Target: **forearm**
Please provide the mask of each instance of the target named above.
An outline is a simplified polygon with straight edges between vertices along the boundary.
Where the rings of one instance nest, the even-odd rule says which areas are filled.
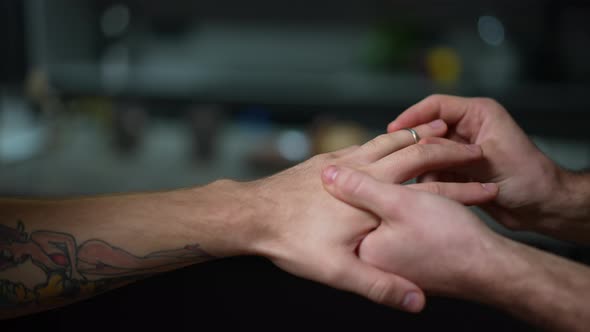
[[[590,173],[586,172],[573,172],[565,170],[561,172],[558,180],[559,188],[552,196],[553,200],[547,204],[542,208],[544,215],[544,221],[540,223],[541,227],[538,231],[565,239],[569,239],[582,243],[590,243]]]
[[[249,210],[233,190],[239,184],[228,181],[220,181],[204,187],[165,192],[58,200],[0,200],[0,248],[3,255],[0,267],[0,317],[10,317],[41,310],[78,300],[149,275],[224,256],[246,254],[247,230],[238,228],[246,224],[250,217]]]
[[[568,260],[507,239],[501,239],[501,246],[496,253],[490,253],[490,259],[485,262],[472,293],[468,297],[474,300],[492,305],[506,311],[519,318],[530,322],[542,328],[559,331],[584,331],[590,324],[590,268]]]

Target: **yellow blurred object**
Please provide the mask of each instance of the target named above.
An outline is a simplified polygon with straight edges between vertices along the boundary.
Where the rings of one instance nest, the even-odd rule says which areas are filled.
[[[314,154],[329,152],[353,145],[364,143],[367,139],[367,134],[365,129],[358,124],[346,122],[323,124],[316,128],[314,136]]]
[[[456,51],[449,47],[437,47],[428,51],[426,58],[426,65],[429,76],[438,84],[447,85],[454,85],[459,79],[462,69],[462,65],[460,57]]]
[[[103,124],[108,125],[112,122],[112,118],[114,110],[113,102],[110,98],[106,97],[81,97],[71,100],[68,104],[68,109],[73,113],[83,113],[89,115],[93,117]]]
[[[52,90],[49,84],[46,72],[42,70],[38,69],[32,69],[28,74],[25,81],[25,90],[28,97],[32,100],[40,104],[41,104],[49,98],[50,98],[52,94]]]

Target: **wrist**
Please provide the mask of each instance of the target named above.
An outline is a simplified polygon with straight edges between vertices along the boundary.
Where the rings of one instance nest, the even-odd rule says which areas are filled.
[[[280,229],[281,222],[289,219],[288,213],[292,207],[297,205],[293,202],[287,206],[281,203],[284,199],[282,197],[282,192],[276,190],[277,185],[275,177],[267,178],[239,184],[241,193],[244,197],[243,204],[249,205],[249,212],[241,223],[241,228],[244,232],[246,241],[243,247],[246,254],[261,256],[272,259],[279,255],[280,250],[280,243],[284,234]]]
[[[507,239],[495,233],[490,232],[486,232],[489,236],[482,234],[477,240],[477,245],[471,247],[466,255],[469,259],[462,263],[455,275],[457,278],[453,282],[449,282],[447,286],[451,285],[450,288],[437,293],[447,296],[465,299],[466,300],[485,303],[489,302],[491,294],[502,290],[502,281],[507,277],[509,273],[518,273],[511,269],[509,261],[510,251],[508,247]]]
[[[564,170],[561,174],[562,192],[561,197],[563,213],[566,218],[575,221],[582,221],[586,223],[590,222],[590,195],[590,173],[579,173]]]
[[[258,254],[257,249],[257,244],[265,234],[265,230],[262,224],[264,205],[258,202],[259,198],[256,192],[256,185],[252,182],[239,182],[225,179],[215,181],[205,186],[185,190],[195,203],[192,211],[194,226],[192,231],[197,232],[196,237],[201,237],[210,242],[206,245],[214,256],[223,257]]]
[[[521,251],[527,249],[524,245],[495,234],[495,241],[489,247],[485,256],[479,260],[478,268],[469,276],[467,284],[470,286],[462,297],[468,300],[479,302],[508,310],[515,302],[520,302],[523,298],[527,298],[532,294],[527,294],[531,284],[538,275],[534,273],[529,261],[524,259]]]
[[[552,330],[576,330],[585,331],[587,323],[581,317],[587,316],[586,301],[588,291],[590,270],[585,266],[506,238],[502,238],[495,254],[488,259],[486,263],[487,269],[477,276],[474,291],[466,298],[498,308],[540,327]]]
[[[572,172],[560,168],[556,177],[554,189],[551,193],[551,200],[541,209],[542,213],[539,231],[559,236],[566,239],[577,240],[585,242],[589,239],[590,229],[590,174]]]

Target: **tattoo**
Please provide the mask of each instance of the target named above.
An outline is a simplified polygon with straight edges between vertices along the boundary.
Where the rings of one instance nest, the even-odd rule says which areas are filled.
[[[18,221],[16,229],[0,224],[0,272],[16,269],[26,263],[32,263],[43,271],[46,280],[32,287],[27,287],[23,282],[0,278],[0,309],[12,309],[48,303],[53,304],[70,301],[77,298],[92,295],[155,273],[174,268],[215,258],[203,250],[196,244],[179,249],[154,252],[142,257],[134,255],[99,239],[91,239],[78,245],[75,238],[67,233],[48,231],[35,231],[30,234],[25,233],[23,222]]]

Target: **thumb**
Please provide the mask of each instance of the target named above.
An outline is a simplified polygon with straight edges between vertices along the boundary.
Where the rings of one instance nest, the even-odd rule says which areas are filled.
[[[349,168],[331,165],[323,170],[322,175],[322,179],[326,190],[335,197],[358,208],[368,210],[383,218],[391,216],[392,212],[399,204],[403,196],[402,192],[406,192],[411,191],[401,186],[379,182],[372,177],[362,172],[354,170]]]
[[[339,276],[336,287],[353,292],[365,297],[374,302],[405,311],[415,313],[419,312],[425,307],[425,295],[419,287],[410,281],[397,275],[383,271],[364,262],[355,256],[351,256],[343,262],[344,271]]]

